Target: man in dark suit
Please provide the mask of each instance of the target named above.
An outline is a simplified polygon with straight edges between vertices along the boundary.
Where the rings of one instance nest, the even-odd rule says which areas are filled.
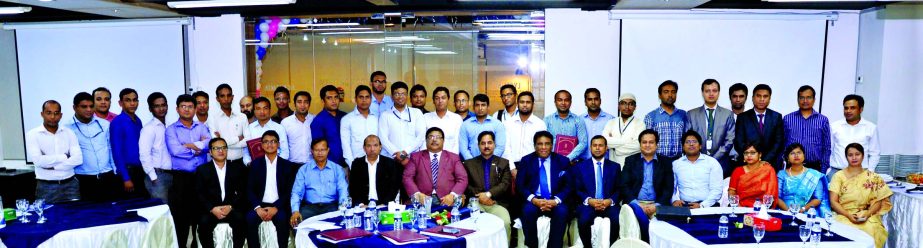
[[[254,158],[252,162],[247,185],[248,204],[246,218],[248,247],[253,248],[261,247],[260,243],[259,226],[262,222],[271,221],[276,228],[277,240],[279,247],[287,247],[290,230],[289,219],[290,211],[290,197],[295,175],[298,165],[282,158],[278,154],[280,137],[276,131],[270,130],[261,135],[261,145],[265,155],[261,157]]]
[[[503,221],[507,236],[507,240],[509,240],[511,218],[508,210],[512,177],[509,166],[509,161],[493,154],[496,145],[494,142],[494,133],[490,131],[483,131],[478,136],[478,144],[480,152],[479,156],[477,156],[464,162],[464,166],[469,178],[465,196],[470,197],[477,198],[481,209],[490,214],[497,216]]]
[[[781,114],[768,108],[771,98],[772,90],[768,85],[760,84],[754,88],[752,100],[754,107],[738,116],[735,129],[736,133],[734,141],[734,147],[738,154],[742,154],[745,149],[745,144],[752,142],[759,143],[759,151],[765,151],[762,155],[761,160],[771,163],[776,171],[781,170],[783,166],[780,155],[782,151],[785,140],[782,117]],[[737,164],[743,164],[739,160]]]
[[[227,163],[227,143],[221,138],[214,138],[209,141],[209,150],[213,161],[200,166],[196,169],[195,176],[196,193],[202,212],[206,212],[201,217],[198,224],[198,237],[203,247],[207,248],[214,247],[213,231],[218,223],[228,223],[232,229],[233,237],[233,244],[235,248],[243,247],[245,236],[245,227],[244,214],[246,210],[243,186],[246,180],[242,167],[235,163]]]
[[[447,206],[452,206],[456,196],[463,195],[468,183],[468,178],[458,154],[443,150],[444,133],[438,126],[427,129],[426,136],[426,150],[412,153],[403,173],[403,184],[408,196],[420,199],[424,196],[434,194],[438,197],[441,204]]]
[[[569,175],[565,175],[570,163],[567,157],[551,152],[552,148],[553,137],[549,131],[539,131],[533,137],[533,141],[536,151],[522,158],[516,182],[516,188],[519,194],[524,197],[525,203],[522,211],[521,218],[525,240],[525,245],[529,247],[538,247],[537,227],[536,223],[539,217],[546,216],[551,218],[548,247],[557,248],[563,247],[563,236],[569,212],[568,207],[563,204],[571,194],[572,189],[568,184]]]
[[[672,169],[672,165],[668,160],[657,158],[656,151],[658,146],[659,136],[657,132],[651,129],[643,130],[639,137],[639,142],[641,145],[641,153],[630,156],[626,158],[626,164],[623,168],[621,176],[622,182],[625,187],[622,196],[622,204],[628,204],[634,202],[638,203],[648,215],[652,215],[656,209],[655,203],[667,206],[671,205],[671,198],[673,194],[674,181]]]
[[[592,247],[591,230],[595,217],[609,218],[610,226],[610,242],[614,242],[618,238],[619,226],[618,219],[620,211],[619,198],[624,186],[621,182],[621,165],[606,159],[607,141],[603,135],[596,135],[590,141],[591,159],[579,162],[572,170],[573,186],[579,202],[576,207],[578,228],[579,235],[584,247]]]
[[[402,202],[398,198],[401,187],[403,172],[403,166],[399,165],[396,161],[386,156],[379,156],[382,149],[380,139],[375,135],[369,135],[364,140],[363,148],[365,152],[366,156],[356,158],[352,162],[349,180],[349,194],[354,204],[368,204],[370,200],[374,200],[378,203],[387,202],[396,200]]]

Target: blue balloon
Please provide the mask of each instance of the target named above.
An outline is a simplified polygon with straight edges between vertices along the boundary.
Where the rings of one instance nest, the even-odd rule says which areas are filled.
[[[298,24],[300,23],[300,19],[298,18],[290,18],[290,24]]]
[[[258,60],[263,60],[266,54],[266,49],[261,47],[257,47],[256,53],[258,58]]]

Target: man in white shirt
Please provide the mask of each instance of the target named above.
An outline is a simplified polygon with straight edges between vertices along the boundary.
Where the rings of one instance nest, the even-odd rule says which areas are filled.
[[[151,197],[160,199],[164,202],[168,202],[168,192],[172,184],[172,174],[169,173],[172,168],[172,161],[166,145],[165,136],[166,127],[165,124],[165,117],[168,111],[168,103],[166,98],[161,92],[154,92],[148,96],[147,101],[150,110],[154,118],[147,122],[141,130],[139,142],[139,157],[144,171],[147,176],[145,179],[145,185]]]
[[[297,169],[295,164],[278,156],[279,134],[271,130],[264,133],[261,138],[261,146],[266,155],[255,159],[251,164],[246,191],[249,205],[246,214],[248,247],[261,247],[260,224],[269,221],[276,227],[276,241],[267,240],[270,244],[275,243],[280,247],[287,247],[289,234],[291,227],[288,222],[290,213],[290,197],[295,173]]]
[[[406,165],[410,154],[421,149],[424,144],[426,127],[422,112],[418,109],[407,107],[407,101],[408,87],[404,82],[398,81],[391,86],[392,99],[394,100],[394,107],[389,111],[384,111],[379,121],[379,130],[381,142],[384,150],[383,154],[390,156],[402,164]]]
[[[506,148],[502,157],[512,162],[509,166],[514,179],[517,173],[516,169],[522,157],[535,151],[533,141],[535,133],[548,130],[546,124],[540,117],[533,115],[534,97],[530,91],[523,91],[517,96],[518,108],[518,113],[517,118],[512,118],[504,121],[507,137]]]
[[[250,140],[261,137],[263,133],[269,130],[276,131],[280,137],[280,147],[279,156],[287,159],[289,156],[289,146],[288,139],[286,135],[286,129],[281,125],[275,122],[270,119],[271,108],[271,104],[268,98],[260,97],[254,100],[254,114],[258,120],[250,124],[249,127],[251,136],[245,139]],[[251,155],[248,148],[244,153],[244,163],[249,165],[252,160]]]
[[[246,223],[243,216],[249,210],[246,206],[246,192],[245,187],[247,178],[242,165],[229,163],[226,159],[228,147],[222,138],[214,138],[209,141],[208,148],[213,161],[209,162],[197,167],[195,173],[195,192],[199,205],[196,212],[202,214],[199,219],[197,231],[199,240],[203,248],[211,248],[215,247],[213,236],[213,231],[218,223],[228,223],[232,230],[233,247],[242,248],[246,237]]]
[[[211,119],[207,125],[213,137],[219,137],[225,139],[228,146],[227,159],[229,163],[237,163],[242,166],[244,165],[243,160],[243,150],[247,148],[245,137],[251,137],[246,117],[242,114],[233,112],[231,106],[234,96],[231,87],[227,84],[222,84],[217,87],[216,94],[220,107],[221,111],[217,117]]]
[[[448,110],[448,100],[449,90],[445,87],[439,86],[433,92],[433,101],[435,108],[434,112],[430,112],[423,115],[426,123],[426,129],[434,127],[438,127],[443,130],[446,130],[446,135],[444,143],[444,149],[451,152],[458,154],[459,150],[459,131],[462,124],[462,118],[457,114]]]
[[[351,166],[354,159],[364,156],[363,152],[363,141],[370,135],[378,135],[379,125],[379,118],[378,113],[374,113],[370,111],[371,99],[371,89],[365,85],[358,85],[354,91],[356,106],[354,110],[342,118],[340,125],[340,137],[342,145],[343,155],[347,166]]]
[[[204,124],[210,128],[209,123],[210,119],[208,119],[209,115],[209,96],[206,92],[202,91],[193,92],[193,96],[195,100],[196,104],[195,116],[194,121]]]
[[[679,207],[700,208],[712,207],[717,206],[718,202],[722,196],[723,184],[723,171],[719,162],[713,158],[701,152],[702,137],[695,130],[687,130],[682,137],[683,156],[673,162],[674,181],[676,184],[674,194],[672,198],[673,206]]]
[[[247,124],[251,123],[256,120],[255,119],[253,112],[253,97],[249,96],[250,95],[246,95],[241,98],[239,102],[240,108],[241,113],[245,115],[247,118]]]
[[[634,95],[630,93],[624,93],[619,98],[618,106],[620,115],[621,116],[608,121],[601,135],[606,138],[609,151],[609,158],[623,167],[625,166],[625,158],[640,152],[640,145],[637,138],[646,128],[642,120],[638,120],[634,115],[636,108],[636,99]]]
[[[501,100],[503,104],[503,108],[492,114],[498,121],[503,122],[507,120],[515,118],[518,114],[517,101],[517,91],[516,87],[511,84],[506,84],[500,87],[500,94]]]
[[[877,125],[870,121],[863,119],[861,115],[864,109],[864,97],[852,94],[845,97],[843,102],[845,118],[831,123],[831,140],[832,148],[830,162],[830,168],[827,172],[828,180],[832,180],[832,176],[838,171],[847,168],[849,163],[846,158],[845,151],[846,146],[851,143],[858,143],[865,148],[865,153],[867,157],[863,160],[863,168],[873,170],[878,165],[880,158],[880,145],[878,134]]]
[[[308,147],[312,140],[312,134],[310,126],[315,116],[309,112],[312,98],[309,92],[304,91],[300,91],[295,94],[295,114],[287,117],[280,123],[284,127],[284,131],[279,133],[282,141],[286,142],[285,147],[295,148],[288,151],[288,155],[286,159],[300,166],[308,162],[311,157],[311,152]]]
[[[79,183],[74,177],[74,168],[83,162],[82,153],[75,134],[69,128],[59,128],[59,123],[62,117],[60,104],[52,99],[43,103],[41,115],[43,119],[43,124],[27,132],[25,136],[26,147],[28,160],[34,163],[36,179],[36,197],[44,199],[49,203],[54,203],[80,199]]]

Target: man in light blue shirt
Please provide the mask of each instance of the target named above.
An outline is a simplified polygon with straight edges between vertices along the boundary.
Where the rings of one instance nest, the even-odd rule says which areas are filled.
[[[547,130],[555,137],[555,143],[553,147],[557,148],[558,135],[563,135],[575,137],[579,140],[572,151],[567,154],[563,154],[555,149],[555,152],[565,156],[571,160],[571,164],[575,164],[586,149],[588,140],[586,126],[583,119],[572,113],[570,109],[572,102],[572,96],[567,90],[561,90],[555,93],[554,101],[557,112],[550,114],[543,119],[547,126]]]
[[[369,110],[379,116],[383,112],[389,111],[394,105],[394,102],[390,95],[385,94],[388,85],[387,78],[386,74],[381,71],[376,71],[371,74],[369,86],[371,87],[372,91],[372,96],[370,105]]]
[[[368,86],[360,85],[355,90],[355,100],[356,106],[354,110],[342,118],[340,125],[340,137],[342,146],[343,156],[346,162],[345,166],[351,167],[353,159],[364,156],[364,140],[370,135],[378,135],[379,125],[379,116],[377,112],[372,112],[369,107],[371,103],[371,90]]]
[[[587,141],[588,139],[597,135],[602,135],[604,129],[609,121],[616,117],[601,110],[601,94],[599,90],[595,88],[587,88],[584,94],[585,105],[587,109],[587,113],[582,116],[584,122],[587,130]],[[582,155],[582,159],[588,159],[592,156],[589,147]],[[624,167],[624,164],[620,165]]]
[[[496,147],[493,154],[497,156],[502,156],[505,148],[506,135],[505,128],[501,122],[488,114],[489,104],[489,97],[484,94],[478,94],[473,98],[475,118],[471,118],[463,122],[461,128],[459,135],[459,140],[460,154],[463,159],[470,159],[480,155],[480,150],[478,146],[478,135],[485,131],[492,131],[496,136]]]
[[[290,201],[292,211],[291,222],[293,226],[297,225],[303,218],[307,219],[317,215],[337,210],[338,203],[344,201],[348,197],[346,177],[346,173],[342,167],[327,159],[329,149],[327,141],[323,138],[313,139],[311,146],[313,159],[303,166],[298,170],[292,190]]]
[[[72,130],[76,137],[82,153],[83,163],[74,168],[80,187],[81,199],[93,201],[108,201],[113,199],[121,193],[121,179],[114,174],[127,172],[116,172],[109,144],[109,122],[94,116],[94,104],[92,94],[81,92],[74,97],[73,106],[75,113],[71,123],[65,126]]]
[[[722,196],[723,184],[723,171],[719,162],[710,156],[701,153],[702,137],[692,129],[683,134],[682,139],[684,156],[674,161],[673,164],[674,180],[676,184],[672,200],[673,206],[682,207],[696,208],[715,207]]]

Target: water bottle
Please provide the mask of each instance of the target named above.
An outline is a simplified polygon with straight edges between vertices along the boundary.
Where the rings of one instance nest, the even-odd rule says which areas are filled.
[[[363,224],[364,230],[371,232],[374,224],[372,221],[371,214],[372,216],[372,211],[370,208],[366,208],[366,209],[363,214],[364,226]]]
[[[362,213],[363,213],[361,209],[358,206],[352,211],[356,214],[354,214],[352,219],[353,223],[353,227],[358,228],[362,228],[363,226],[363,217],[364,217]]]
[[[719,223],[718,234],[719,238],[727,238],[728,236],[728,221],[729,223],[727,216],[722,215],[719,221]]]
[[[817,216],[817,210],[816,212],[815,208],[809,208],[807,211],[806,216],[808,220],[814,220]]]
[[[753,209],[755,213],[759,213],[762,205],[761,200],[757,199],[754,203],[753,205]]]
[[[5,216],[2,210],[3,208],[3,204],[2,197],[0,197],[0,229],[4,228],[6,225],[5,220]]]
[[[457,205],[455,207],[454,205],[451,211],[451,223],[455,223],[460,221],[460,215],[461,215]]]
[[[821,235],[822,229],[822,228],[819,220],[814,219],[811,229],[811,233],[810,240],[811,242],[815,247],[820,243],[822,234]]]
[[[417,223],[416,223],[418,230],[422,230],[426,229],[427,218],[428,214],[425,209],[420,208],[416,213],[418,217],[416,219]]]
[[[345,228],[352,228],[356,226],[354,226],[353,217],[354,213],[352,208],[348,208],[345,210],[344,217],[344,223]]]

